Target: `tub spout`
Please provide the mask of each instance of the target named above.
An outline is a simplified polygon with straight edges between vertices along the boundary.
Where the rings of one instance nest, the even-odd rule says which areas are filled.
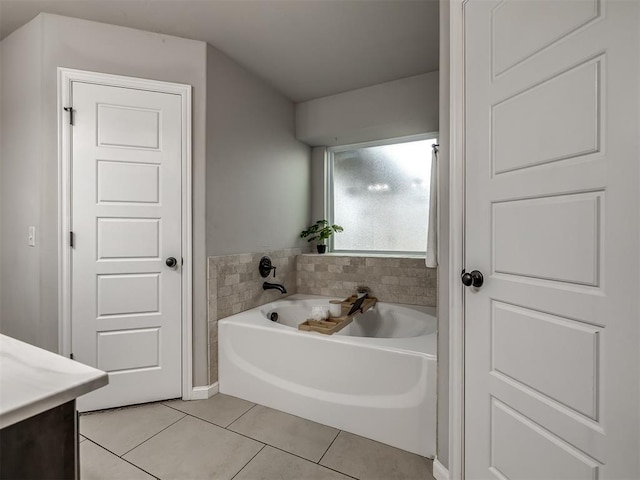
[[[286,294],[287,292],[284,286],[280,284],[272,283],[264,281],[263,286],[263,290],[275,289],[279,290],[282,294]]]

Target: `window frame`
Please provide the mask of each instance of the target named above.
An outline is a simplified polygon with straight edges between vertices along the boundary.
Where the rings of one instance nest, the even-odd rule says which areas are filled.
[[[359,149],[363,148],[374,147],[435,139],[435,144],[439,143],[439,132],[430,132],[428,133],[411,135],[351,144],[339,145],[327,147],[325,158],[324,193],[324,217],[328,220],[330,224],[334,224],[334,206],[333,202],[334,194],[334,154],[346,151]],[[334,243],[334,235],[328,239],[327,246],[327,253],[342,255],[347,255],[351,254],[364,256],[425,258],[426,256],[426,244],[424,252],[406,251],[370,250],[336,250]]]

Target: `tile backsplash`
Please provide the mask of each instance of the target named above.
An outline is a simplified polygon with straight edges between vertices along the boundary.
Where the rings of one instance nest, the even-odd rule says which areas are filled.
[[[416,305],[435,306],[437,295],[437,269],[426,268],[424,258],[404,258],[302,254],[297,257],[297,293],[313,294],[345,298],[354,293],[358,285],[364,285],[370,288],[371,294],[381,301]]]
[[[264,281],[283,284],[287,291],[287,296],[296,292],[296,257],[303,251],[299,248],[287,249],[256,253],[209,257],[208,273],[209,283],[209,321],[223,318],[270,302],[284,296],[278,290],[263,290],[262,285]],[[276,269],[276,276],[271,275],[266,278],[261,277],[258,270],[259,261],[265,255],[270,257],[273,265]]]
[[[311,254],[299,247],[265,252],[208,257],[208,315],[209,337],[209,375],[211,385],[218,380],[217,355],[218,349],[217,320],[259,306],[295,293],[311,294],[345,298],[354,293],[358,285],[368,286],[372,294],[381,301],[416,305],[435,306],[437,295],[437,269],[426,268],[423,258],[402,258]],[[266,254],[277,269],[275,279],[272,274],[267,278],[261,277],[258,271],[259,260]],[[284,295],[276,290],[263,291],[261,284],[265,281],[283,284],[288,292]]]

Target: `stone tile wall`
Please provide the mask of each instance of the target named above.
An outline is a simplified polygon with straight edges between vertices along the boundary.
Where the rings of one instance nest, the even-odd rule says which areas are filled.
[[[297,293],[315,294],[345,298],[355,292],[357,285],[365,285],[371,289],[371,294],[381,301],[416,305],[435,306],[437,297],[437,270],[426,267],[423,258],[404,258],[303,254],[297,258]]]
[[[222,318],[268,303],[280,298],[296,293],[296,256],[302,253],[303,249],[297,248],[263,252],[212,257],[208,257],[208,316],[209,338],[209,369],[210,385],[218,380],[217,365],[217,347],[218,343],[217,326],[217,321]],[[269,256],[276,269],[276,278],[272,274],[267,278],[261,277],[258,270],[259,261],[263,255]],[[288,292],[284,295],[276,290],[263,291],[262,286],[264,281],[283,284]]]

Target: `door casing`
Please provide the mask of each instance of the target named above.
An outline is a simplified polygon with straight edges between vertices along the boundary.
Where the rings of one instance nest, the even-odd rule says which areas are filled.
[[[465,125],[464,106],[464,15],[463,6],[469,0],[450,0],[449,37],[450,54],[448,59],[450,80],[449,114],[450,118],[450,132],[448,141],[450,174],[449,185],[449,279],[449,441],[448,478],[452,480],[462,480],[464,476],[464,338],[464,292],[459,276],[464,267],[465,217],[464,213],[465,197],[465,169],[464,146]]]
[[[192,341],[192,196],[191,95],[191,85],[151,80],[71,69],[59,67],[57,71],[58,75],[58,138],[59,142],[58,163],[58,244],[59,346],[58,350],[60,354],[68,357],[72,353],[71,336],[71,253],[69,243],[69,236],[71,221],[71,137],[72,127],[69,121],[69,114],[63,109],[70,104],[73,81],[110,86],[152,91],[177,95],[181,96],[182,133],[181,178],[182,200],[182,223],[181,227],[183,251],[181,309],[182,337],[182,398],[189,401],[192,397],[192,372],[193,368]]]

